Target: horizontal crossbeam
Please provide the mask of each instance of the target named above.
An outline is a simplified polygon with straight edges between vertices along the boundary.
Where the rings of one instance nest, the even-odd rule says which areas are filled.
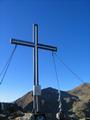
[[[56,53],[57,49],[57,48],[53,46],[41,44],[38,43],[38,48],[47,50],[51,51],[55,51]]]
[[[35,44],[33,42],[23,41],[24,40],[11,39],[11,43],[13,44],[26,46],[31,47],[35,47]],[[48,45],[40,44],[38,42],[37,46],[38,48],[47,50],[51,51],[55,51],[56,52],[57,51],[57,47],[52,46]]]
[[[11,39],[11,44],[21,45],[31,47],[35,47],[35,44],[33,42],[23,41],[23,40]]]

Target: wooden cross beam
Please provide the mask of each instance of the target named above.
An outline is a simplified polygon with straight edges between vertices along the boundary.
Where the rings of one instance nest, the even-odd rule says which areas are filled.
[[[39,112],[40,109],[39,106],[40,108],[39,103],[39,97],[41,94],[41,88],[39,84],[39,80],[38,73],[39,75],[38,70],[38,49],[43,49],[56,52],[57,50],[57,48],[53,46],[47,45],[42,44],[38,43],[38,26],[39,25],[35,24],[33,26],[33,42],[29,42],[21,40],[13,39],[11,39],[11,43],[13,44],[25,46],[32,47],[34,48],[33,56],[34,62],[34,67],[33,65],[34,71],[34,80],[33,95],[33,108],[34,112]]]

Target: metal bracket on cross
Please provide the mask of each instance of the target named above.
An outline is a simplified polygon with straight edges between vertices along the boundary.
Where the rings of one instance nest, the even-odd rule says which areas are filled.
[[[41,86],[39,85],[34,85],[33,88],[33,95],[36,96],[40,96],[41,94]]]

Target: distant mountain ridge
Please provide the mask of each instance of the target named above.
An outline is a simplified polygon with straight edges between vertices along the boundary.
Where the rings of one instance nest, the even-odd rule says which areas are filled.
[[[71,90],[67,92],[71,94],[79,97],[79,99],[88,101],[89,99],[90,101],[90,83],[85,83],[81,85],[72,90]]]
[[[90,83],[87,83],[83,84],[69,91],[61,91],[61,96],[62,110],[65,115],[71,117],[76,120],[76,117],[79,120],[85,118],[86,120],[86,117],[90,118]],[[32,112],[33,104],[33,95],[31,90],[30,92],[29,92],[22,97],[18,99],[12,104],[13,103],[9,104],[4,103],[3,102],[4,106],[8,106],[4,108],[6,109],[2,111],[4,112],[0,112],[0,114],[3,113],[7,116],[8,116],[8,117],[13,115],[15,117],[22,115],[21,116],[25,115],[22,113],[25,113]],[[55,116],[59,109],[58,97],[59,93],[58,95],[58,90],[50,87],[48,88],[42,89],[41,101],[40,106],[42,111],[40,112],[45,113],[51,113]],[[10,111],[14,110],[13,111],[13,112]],[[7,117],[6,120],[8,120]],[[55,120],[57,119],[52,119]],[[1,116],[0,119],[1,120]],[[2,107],[2,104],[1,105]]]
[[[89,111],[90,105],[90,84],[88,83],[84,83],[86,84],[80,85],[80,86],[75,88],[75,89],[65,92],[66,91],[61,91],[61,95],[62,109],[67,116],[72,116],[72,113],[75,117],[76,116],[80,118],[86,117],[86,115],[89,115],[90,118],[90,109]],[[41,102],[42,100],[41,107],[42,112],[47,113],[57,113],[58,111],[58,90],[53,88],[49,88],[51,87],[44,89],[42,91]],[[26,111],[31,112],[32,110],[32,103],[33,97],[32,92],[33,91],[29,92],[25,95],[19,99],[18,100],[17,99],[15,103],[21,107]]]

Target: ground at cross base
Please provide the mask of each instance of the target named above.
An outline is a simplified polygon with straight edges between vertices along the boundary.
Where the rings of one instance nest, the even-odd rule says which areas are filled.
[[[34,119],[30,119],[32,115],[31,113],[24,113],[26,114],[22,117],[18,117],[12,120],[32,120]],[[48,113],[50,114],[46,114],[46,120],[59,120],[54,118],[53,118],[52,114]],[[69,117],[65,119],[58,119],[61,120],[75,120],[75,119],[73,119]],[[79,119],[80,120],[90,120],[90,118],[81,118],[83,119]],[[76,120],[79,120],[77,119]]]
[[[70,119],[68,120],[72,120],[69,118],[72,118],[74,120],[90,120],[90,83],[86,83],[82,85],[80,85],[80,86],[73,89],[74,90],[66,91],[61,91],[62,108],[63,112],[67,117],[65,117]],[[30,120],[30,117],[32,109],[33,101],[32,103],[33,97],[32,92],[33,91],[29,92],[22,97],[18,99],[13,103],[0,103],[0,120]],[[58,111],[58,90],[49,87],[49,88],[44,89],[42,90],[41,103],[41,112],[46,113],[47,117],[47,120],[56,120],[55,118],[56,114]]]
[[[25,114],[20,113],[22,114],[17,117],[13,118],[13,116],[8,117],[8,118],[4,116],[0,117],[0,120],[34,120],[36,119],[32,119],[32,113],[23,113]],[[47,114],[46,115],[46,120],[58,120],[54,118],[56,117],[54,116],[53,118],[53,115],[49,113]],[[84,119],[73,119],[69,117],[65,119],[58,119],[61,120],[90,120],[90,119],[82,118]]]

